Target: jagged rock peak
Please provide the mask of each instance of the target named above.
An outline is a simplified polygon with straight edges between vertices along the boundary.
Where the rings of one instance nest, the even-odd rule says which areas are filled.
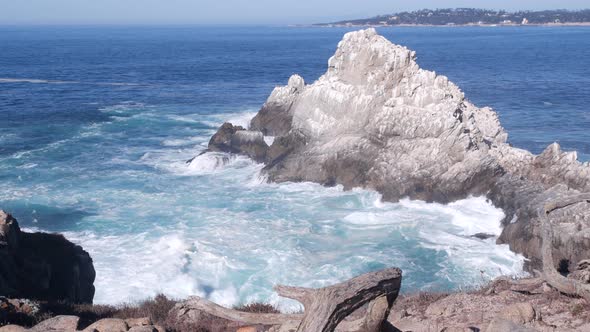
[[[294,127],[309,136],[335,135],[355,133],[362,133],[377,137],[411,133],[418,137],[435,136],[455,125],[458,120],[464,124],[476,144],[486,139],[492,142],[505,142],[507,137],[494,112],[488,108],[478,109],[466,100],[461,90],[444,76],[437,75],[433,72],[421,69],[415,61],[415,52],[391,42],[376,33],[373,28],[345,34],[334,55],[329,59],[327,72],[313,84],[305,86],[301,77],[297,75],[291,77],[287,86],[275,89],[257,116],[252,120],[251,128],[273,136],[284,135]],[[423,117],[422,113],[431,113],[438,118],[416,131],[413,126],[391,120],[400,116],[399,112],[407,113],[413,117]]]

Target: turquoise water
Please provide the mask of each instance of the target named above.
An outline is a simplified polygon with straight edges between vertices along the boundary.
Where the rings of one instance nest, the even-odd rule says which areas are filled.
[[[137,300],[162,292],[177,297],[200,295],[227,305],[256,300],[269,301],[293,309],[294,303],[277,299],[270,289],[274,283],[308,286],[328,285],[364,272],[394,265],[404,269],[404,290],[464,288],[504,273],[521,273],[523,259],[490,240],[482,241],[468,236],[478,232],[499,233],[502,213],[478,197],[446,205],[418,202],[382,203],[378,194],[360,190],[344,192],[339,188],[326,188],[313,184],[268,184],[260,173],[261,166],[241,157],[205,155],[186,165],[185,161],[202,152],[215,129],[226,120],[245,124],[261,105],[275,85],[284,84],[292,73],[300,73],[309,83],[320,76],[345,29],[169,27],[1,27],[0,36],[0,207],[13,213],[25,228],[63,233],[92,253],[97,273],[95,302],[108,303]],[[379,31],[391,40],[417,50],[420,65],[451,77],[477,105],[496,107],[514,145],[538,152],[557,139],[566,150],[578,149],[580,159],[590,160],[590,81],[590,29],[582,28],[398,28]]]

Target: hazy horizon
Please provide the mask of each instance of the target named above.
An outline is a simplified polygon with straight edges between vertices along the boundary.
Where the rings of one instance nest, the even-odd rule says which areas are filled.
[[[467,8],[502,9],[511,11],[520,10],[546,10],[557,9],[578,10],[590,7],[586,0],[546,1],[523,0],[516,4],[512,1],[502,0],[498,1],[482,0],[477,2],[460,0],[442,2],[431,0],[417,0],[409,4],[397,4],[382,0],[373,0],[362,3],[351,0],[329,0],[321,1],[307,0],[285,3],[267,0],[248,2],[241,0],[221,0],[217,1],[207,0],[194,1],[188,0],[174,0],[165,2],[161,0],[129,0],[125,1],[109,0],[94,2],[75,0],[33,0],[18,2],[7,0],[0,0],[0,25],[275,25],[306,24],[372,17],[378,15],[429,8]]]

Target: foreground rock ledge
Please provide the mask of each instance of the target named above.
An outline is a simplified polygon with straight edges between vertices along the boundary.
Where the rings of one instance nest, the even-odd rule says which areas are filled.
[[[490,107],[479,108],[468,101],[458,87],[443,76],[421,69],[415,61],[415,52],[387,41],[372,28],[346,34],[328,63],[328,71],[311,85],[305,85],[303,78],[294,74],[286,86],[276,88],[258,113],[252,120],[248,129],[225,124],[209,143],[209,150],[245,154],[265,164],[264,171],[271,182],[310,181],[328,185],[342,184],[345,189],[360,187],[378,190],[386,201],[396,201],[404,197],[444,203],[474,195],[484,195],[505,212],[504,229],[497,242],[509,244],[512,250],[523,254],[531,260],[531,269],[543,269],[545,277],[562,290],[589,297],[590,292],[584,282],[570,278],[562,279],[581,261],[590,258],[590,193],[590,165],[579,163],[575,152],[563,152],[557,143],[552,144],[539,156],[507,144],[508,135],[501,126],[496,113]],[[273,142],[267,149],[264,135],[275,137]],[[229,145],[218,144],[220,138]]]

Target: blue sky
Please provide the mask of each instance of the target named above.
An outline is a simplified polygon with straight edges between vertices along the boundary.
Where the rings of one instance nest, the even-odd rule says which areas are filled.
[[[400,11],[427,8],[472,7],[499,9],[554,9],[559,8],[574,9],[589,8],[590,4],[589,0],[498,0],[494,1],[488,0],[469,1],[461,0],[447,0],[443,1],[429,0],[396,1],[392,0],[0,0],[0,24],[286,24],[311,23],[372,16]]]

